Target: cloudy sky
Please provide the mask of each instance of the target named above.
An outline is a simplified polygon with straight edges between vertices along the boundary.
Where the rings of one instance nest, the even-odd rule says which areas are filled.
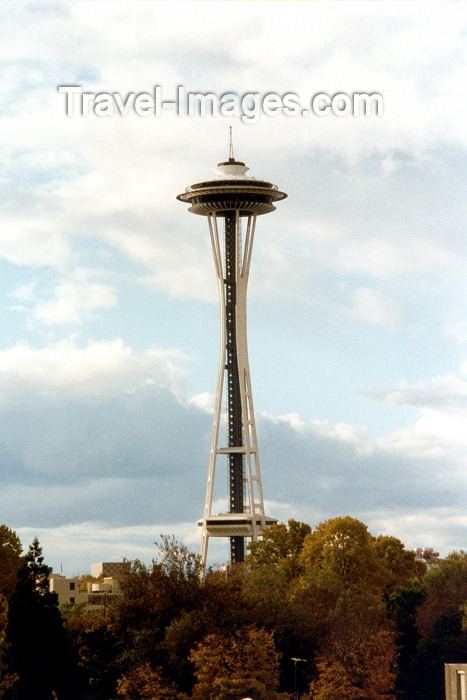
[[[267,513],[284,522],[291,517],[313,524],[346,513],[365,522],[372,533],[397,535],[407,547],[432,546],[444,554],[467,546],[467,322],[466,149],[467,12],[465,3],[260,3],[144,2],[2,3],[0,146],[1,227],[0,232],[0,520],[17,531],[25,548],[37,534],[48,564],[68,575],[89,572],[91,562],[128,557],[151,561],[159,534],[172,534],[198,551],[197,521],[203,507],[219,346],[217,289],[206,220],[191,215],[175,197],[188,185],[211,176],[213,166],[228,156],[228,129],[233,126],[235,156],[249,164],[251,175],[272,181],[289,194],[274,213],[258,220],[248,299],[249,349]],[[66,114],[66,95],[57,87],[74,85],[92,94],[153,94],[156,85],[168,102],[178,91],[243,95],[294,94],[306,107],[317,93],[379,93],[385,108],[381,116],[262,114],[251,120],[230,114],[178,116],[174,107],[139,116],[131,105],[126,115],[90,109],[88,116]],[[226,542],[211,540],[211,560],[227,560]]]

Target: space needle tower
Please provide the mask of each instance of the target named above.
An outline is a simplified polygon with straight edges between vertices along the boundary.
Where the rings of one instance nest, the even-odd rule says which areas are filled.
[[[277,521],[265,515],[248,356],[246,310],[247,290],[255,231],[256,217],[274,211],[274,203],[288,196],[271,183],[247,175],[248,167],[234,158],[231,133],[230,135],[230,157],[215,168],[216,177],[187,187],[176,199],[188,204],[190,212],[207,217],[218,284],[221,317],[220,328],[220,353],[206,494],[203,517],[198,523],[202,529],[201,558],[203,572],[206,565],[209,537],[229,537],[231,564],[244,561],[245,539],[257,540],[265,527]],[[215,483],[222,464],[227,475],[228,513],[212,513]]]

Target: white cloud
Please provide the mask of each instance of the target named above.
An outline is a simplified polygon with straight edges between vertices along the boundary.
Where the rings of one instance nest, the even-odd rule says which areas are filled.
[[[23,188],[22,192],[14,191],[10,197],[8,186],[3,195],[9,202],[2,216],[3,222],[0,234],[0,256],[17,265],[27,265],[37,267],[50,265],[57,268],[62,269],[71,262],[72,255],[71,245],[53,223],[52,213],[53,205],[48,197],[32,193],[29,188]],[[44,209],[48,212],[48,216],[44,216]]]
[[[38,320],[43,322],[48,326],[64,324],[73,324],[80,325],[86,320],[92,318],[98,309],[109,309],[115,306],[117,302],[116,290],[111,285],[93,280],[92,277],[96,276],[96,271],[77,268],[65,279],[59,281],[52,291],[52,299],[38,301],[33,308],[33,316]]]
[[[215,396],[207,392],[202,393],[194,396],[189,399],[189,403],[194,406],[210,414],[214,414],[215,400]]]
[[[132,391],[146,384],[157,384],[171,391],[183,401],[184,395],[184,372],[173,362],[183,360],[183,355],[177,350],[163,350],[155,348],[142,355],[136,355],[119,339],[106,342],[89,343],[85,348],[78,347],[73,341],[63,341],[38,350],[26,345],[20,345],[0,352],[0,382],[3,405],[33,392],[78,397],[82,400],[92,400]]]
[[[396,306],[390,299],[386,298],[380,290],[367,287],[361,287],[353,292],[352,297],[352,306],[349,313],[356,319],[372,324],[389,327],[394,326],[399,317],[399,312]]]
[[[436,410],[424,409],[421,416],[416,422],[414,426],[409,428],[402,428],[379,440],[379,445],[386,451],[402,454],[406,457],[419,457],[438,461],[440,467],[450,465],[451,472],[456,470],[456,465],[462,465],[465,470],[465,450],[467,446],[467,415],[465,411],[456,415],[449,411],[445,413]]]
[[[452,374],[437,377],[425,382],[414,385],[402,383],[395,387],[382,392],[374,392],[375,396],[391,404],[419,408],[434,409],[439,411],[467,413],[467,382]]]
[[[403,383],[393,388],[378,392],[372,392],[372,396],[392,405],[415,409],[417,417],[413,425],[400,428],[376,441],[378,448],[388,453],[401,454],[407,459],[424,458],[434,463],[438,461],[440,473],[445,474],[444,469],[448,468],[454,481],[462,480],[462,472],[465,468],[465,449],[467,445],[467,382],[454,375],[444,375],[418,384],[410,385]]]
[[[313,422],[310,426],[310,423],[304,420],[296,413],[280,415],[276,420],[285,423],[289,425],[298,433],[304,433],[311,428],[314,428],[316,424]],[[266,419],[274,421],[274,417],[263,414]]]
[[[64,283],[57,286],[54,291],[54,299],[47,302],[40,302],[35,309],[36,318],[43,321],[48,325],[67,324],[77,324],[82,323],[83,319],[92,316],[92,311],[98,307],[109,308],[115,305],[116,299],[111,288],[102,284],[90,283],[84,288],[81,284],[79,288],[69,283]]]
[[[429,509],[413,508],[405,510],[396,507],[390,510],[372,511],[362,514],[362,518],[374,535],[383,534],[398,537],[408,549],[415,549],[419,547],[433,547],[442,557],[455,550],[461,549],[456,533],[461,532],[467,532],[467,518],[462,509],[454,509],[447,507],[442,507]]]
[[[319,420],[305,420],[295,413],[281,416],[276,419],[270,416],[266,418],[273,422],[280,422],[289,425],[293,431],[299,435],[304,437],[312,435],[317,436],[328,437],[353,447],[360,454],[370,454],[373,450],[370,439],[365,434],[362,430],[356,427],[342,422],[331,425],[327,421]]]

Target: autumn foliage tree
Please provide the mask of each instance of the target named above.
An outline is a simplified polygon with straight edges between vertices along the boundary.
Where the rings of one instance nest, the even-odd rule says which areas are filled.
[[[316,529],[305,539],[301,559],[307,577],[313,576],[318,585],[331,585],[337,596],[350,589],[357,591],[365,587],[368,592],[380,591],[384,578],[384,566],[375,544],[375,539],[368,531],[367,527],[359,521],[348,516],[335,518],[318,525]]]
[[[191,697],[195,700],[226,700],[233,698],[253,697],[257,700],[284,700],[290,696],[277,693],[279,681],[279,655],[275,647],[272,634],[263,629],[252,626],[248,626],[229,633],[209,634],[192,652],[190,658],[194,665],[196,681]]]
[[[12,685],[16,678],[12,673],[9,673],[5,663],[5,657],[7,649],[6,631],[8,618],[8,600],[16,584],[17,573],[21,564],[21,554],[22,548],[21,543],[16,533],[4,524],[0,525],[0,696],[1,698]]]
[[[204,594],[200,578],[199,557],[172,537],[162,537],[157,544],[157,556],[150,567],[139,561],[134,561],[129,564],[127,573],[121,581],[121,595],[115,597],[108,609],[108,627],[122,653],[116,661],[120,664],[123,673],[142,664],[149,664],[153,670],[161,669],[166,678],[176,674],[180,694],[190,689],[193,682],[192,667],[188,660],[190,648],[202,635],[200,620]]]
[[[301,556],[303,572],[299,580],[299,590],[297,594],[303,607],[309,607],[313,610],[314,622],[321,629],[323,637],[328,641],[332,639],[342,644],[352,641],[359,641],[369,633],[377,631],[384,622],[386,615],[383,591],[386,580],[384,563],[375,546],[375,542],[364,524],[350,517],[329,520],[319,525],[305,540]]]
[[[272,525],[265,530],[261,539],[250,543],[248,549],[247,562],[248,566],[256,569],[265,568],[282,573],[290,580],[298,576],[301,571],[300,558],[305,537],[311,533],[311,527],[307,524],[291,519],[286,524],[280,523]]]
[[[0,596],[9,597],[15,587],[17,574],[21,564],[21,554],[22,548],[21,543],[16,533],[4,524],[0,525]]]
[[[117,695],[124,700],[172,700],[177,697],[177,686],[164,678],[160,668],[153,670],[150,664],[147,662],[135,666],[128,670],[117,683]]]
[[[395,626],[388,614],[389,597],[410,578],[420,573],[413,553],[407,552],[397,538],[372,536],[365,525],[359,521],[347,516],[333,519],[320,524],[304,541],[301,557],[303,572],[300,578],[299,596],[302,607],[313,606],[316,625],[321,626],[320,650],[317,657],[317,678],[311,682],[311,696],[319,700],[336,697],[336,682],[343,685],[337,696],[351,700],[377,700],[394,697],[395,674],[394,663],[397,655]]]
[[[397,652],[393,642],[393,637],[390,632],[382,630],[365,640],[356,641],[344,646],[337,644],[332,645],[332,654],[328,653],[320,656],[317,661],[318,678],[310,683],[310,692],[303,697],[312,700],[369,700],[393,700],[395,696],[393,691],[395,680],[395,661]]]

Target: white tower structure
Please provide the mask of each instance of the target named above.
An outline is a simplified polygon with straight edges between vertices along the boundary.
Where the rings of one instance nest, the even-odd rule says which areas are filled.
[[[221,317],[220,328],[220,353],[209,465],[203,518],[198,523],[202,528],[201,561],[205,569],[209,537],[225,537],[230,539],[230,560],[232,564],[244,560],[245,538],[257,539],[265,527],[277,521],[265,515],[248,357],[246,311],[247,289],[257,216],[275,211],[274,202],[284,199],[287,195],[268,182],[256,179],[246,174],[249,168],[234,158],[230,143],[230,158],[214,168],[218,177],[189,186],[177,199],[190,205],[189,211],[207,217],[218,284]],[[228,513],[213,514],[212,510],[216,475],[222,460],[227,461],[228,489]],[[223,221],[222,236],[219,231],[219,220]]]

